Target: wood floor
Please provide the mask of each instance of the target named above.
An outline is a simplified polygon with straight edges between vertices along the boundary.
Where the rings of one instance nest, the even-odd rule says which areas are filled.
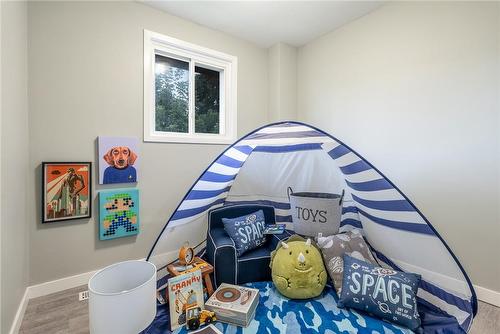
[[[78,301],[78,293],[87,289],[86,285],[30,300],[20,330],[20,334],[80,334],[89,333],[88,322],[88,301]],[[480,302],[478,314],[475,319],[470,334],[500,334],[500,308],[484,303]]]
[[[87,290],[87,286],[83,286],[66,290],[60,292],[37,298],[31,299],[28,304],[19,333],[22,334],[77,334],[89,333],[88,301],[79,301],[78,294],[79,292]]]

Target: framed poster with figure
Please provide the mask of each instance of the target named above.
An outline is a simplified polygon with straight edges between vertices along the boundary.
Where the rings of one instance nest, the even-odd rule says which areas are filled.
[[[49,223],[59,221],[87,218],[91,218],[91,188],[92,162],[42,162],[42,223]]]

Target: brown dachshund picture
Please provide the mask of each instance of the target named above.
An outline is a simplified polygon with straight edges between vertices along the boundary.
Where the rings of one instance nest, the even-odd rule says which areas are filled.
[[[109,165],[104,171],[103,184],[116,183],[122,183],[137,182],[137,175],[136,170],[133,166],[137,158],[137,154],[128,147],[126,146],[114,146],[105,153],[103,157],[104,161]]]

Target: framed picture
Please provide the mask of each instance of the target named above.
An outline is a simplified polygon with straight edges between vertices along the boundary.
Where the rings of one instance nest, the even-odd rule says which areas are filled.
[[[138,150],[139,142],[137,138],[125,137],[106,137],[98,136],[99,172],[99,184],[132,183],[138,182],[138,172],[140,160],[140,156]]]
[[[139,234],[139,190],[134,188],[127,189],[117,189],[102,191],[99,192],[99,234],[100,240],[105,240],[134,235]]]
[[[86,218],[91,218],[91,188],[92,162],[42,162],[42,223],[48,223],[67,220]]]

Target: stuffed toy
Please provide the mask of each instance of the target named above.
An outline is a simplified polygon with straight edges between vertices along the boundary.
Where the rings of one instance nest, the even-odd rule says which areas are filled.
[[[298,235],[293,235],[286,242],[282,240],[271,254],[270,267],[272,271],[272,280],[279,292],[286,297],[293,299],[304,299],[313,298],[319,296],[326,285],[327,275],[320,252],[316,246],[312,244],[310,239],[306,240]]]

